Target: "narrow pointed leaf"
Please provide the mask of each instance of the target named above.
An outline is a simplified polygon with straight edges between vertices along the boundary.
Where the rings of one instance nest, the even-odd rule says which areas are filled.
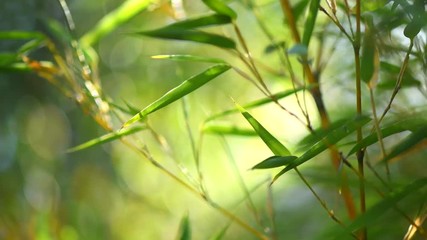
[[[220,64],[209,68],[203,72],[190,78],[186,80],[178,86],[174,88],[152,103],[130,119],[125,123],[124,123],[123,127],[127,127],[133,123],[138,121],[142,119],[148,115],[172,103],[186,95],[194,91],[207,83],[211,80],[215,78],[223,73],[229,69],[230,69],[230,65]]]
[[[243,106],[244,109],[249,109],[261,106],[275,101],[273,99],[279,100],[286,97],[296,93],[304,89],[305,88],[298,88],[294,90],[288,90],[280,92],[275,94],[271,97],[267,97],[259,99],[244,105]],[[230,114],[240,112],[238,108],[236,106],[236,108],[224,111],[214,115],[210,116],[206,121],[209,121],[218,118],[223,117]]]
[[[217,134],[226,135],[247,136],[257,136],[257,134],[253,129],[241,128],[229,123],[206,123],[202,128],[202,132],[204,133]]]
[[[17,39],[35,39],[33,38],[39,39],[43,39],[46,37],[41,33],[37,32],[23,31],[0,31],[0,39],[12,39],[10,40]]]
[[[380,217],[389,210],[397,206],[399,201],[409,196],[414,195],[422,196],[421,192],[427,184],[427,178],[421,178],[391,193],[384,197],[381,201],[377,203],[373,206],[369,208],[366,212],[355,219],[352,222],[346,229],[347,230],[341,231],[340,235],[335,236],[335,239],[344,239],[348,233],[353,233],[362,228],[368,226],[373,226],[379,217]]]
[[[229,16],[221,14],[214,14],[212,15],[204,16],[196,18],[180,21],[167,26],[164,28],[175,29],[184,29],[188,30],[200,27],[204,27],[216,25],[221,25],[231,23],[231,19]]]
[[[272,156],[257,164],[251,169],[266,169],[279,167],[284,166],[288,164],[297,158],[296,156]]]
[[[108,34],[112,32],[120,26],[128,21],[147,8],[154,0],[128,0],[123,3],[117,8],[113,11],[109,13],[105,16],[97,23],[95,27],[90,30],[80,38],[80,43],[85,47],[92,46],[98,42],[101,38]]]
[[[412,133],[394,147],[390,153],[382,160],[384,161],[388,161],[413,147],[423,140],[427,138],[427,126],[425,126],[418,129]]]
[[[320,0],[311,0],[309,8],[309,12],[304,26],[304,30],[302,42],[306,47],[308,47],[314,28],[317,16],[318,11],[319,13]]]
[[[235,49],[236,45],[234,41],[229,38],[225,37],[215,34],[194,30],[190,30],[175,28],[163,28],[155,30],[139,32],[138,34],[158,38],[165,39],[182,40],[208,44],[219,47],[224,48]]]
[[[251,115],[242,107],[236,103],[236,106],[245,118],[251,125],[258,135],[276,156],[286,156],[290,155],[290,153],[288,149],[281,143],[270,133]]]
[[[382,138],[385,138],[394,134],[406,131],[414,131],[422,126],[426,124],[426,120],[422,118],[408,118],[410,119],[406,119],[399,121],[395,122],[380,129]],[[363,148],[367,147],[377,142],[378,142],[378,137],[377,133],[373,133],[368,136],[364,138],[361,142],[357,144],[351,149],[347,155],[347,157],[355,153],[359,150]]]
[[[182,219],[180,224],[180,228],[179,230],[177,239],[182,240],[190,240],[192,239],[191,234],[191,227],[189,218],[188,214],[185,214]]]
[[[223,239],[230,225],[231,224],[227,224],[226,226],[221,229],[221,230],[216,233],[211,237],[210,236],[209,240],[219,240]]]
[[[320,141],[315,144],[307,151],[302,155],[293,161],[289,164],[281,171],[274,177],[273,182],[279,178],[282,175],[288,171],[295,168],[320,154],[330,146],[335,144],[342,139],[347,136],[354,132],[357,128],[361,127],[370,121],[370,118],[364,116],[360,116],[349,121],[343,126],[331,132],[324,138]]]
[[[78,151],[99,145],[116,140],[125,136],[130,135],[145,129],[145,127],[139,126],[135,127],[125,129],[121,129],[117,131],[103,135],[103,136],[93,139],[84,143],[69,149],[66,151],[69,153]]]
[[[379,63],[378,50],[376,46],[375,40],[375,36],[373,30],[373,23],[372,16],[366,15],[365,33],[364,35],[362,47],[361,66],[361,79],[370,86],[374,87],[376,84],[376,80],[378,75],[379,67]]]
[[[232,18],[232,19],[236,19],[237,17],[237,13],[229,7],[221,0],[202,0],[210,9],[220,14],[223,14],[228,16]]]
[[[182,61],[201,62],[220,63],[226,64],[226,63],[223,59],[205,57],[190,55],[156,55],[151,57],[153,59],[165,59],[177,61]]]

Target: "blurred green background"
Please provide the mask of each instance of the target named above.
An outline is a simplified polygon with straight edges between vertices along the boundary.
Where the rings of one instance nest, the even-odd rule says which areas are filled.
[[[0,239],[176,239],[182,216],[189,215],[193,239],[209,239],[228,227],[224,239],[254,239],[251,235],[161,172],[121,143],[116,142],[74,153],[66,154],[66,149],[105,133],[90,117],[46,81],[31,73],[0,73]],[[216,136],[206,135],[200,152],[206,187],[212,199],[252,225],[257,225],[244,199],[245,195],[239,182],[238,171],[253,194],[253,199],[260,214],[260,221],[266,226],[271,226],[267,212],[273,204],[280,239],[324,239],[333,223],[315,200],[292,172],[278,181],[271,193],[275,199],[270,202],[268,183],[272,171],[248,171],[252,166],[272,155],[258,138],[231,137],[224,139]],[[130,32],[163,26],[174,21],[165,4],[152,11],[146,11],[104,38],[94,46],[100,57],[100,77],[104,92],[122,106],[127,102],[140,110],[186,78],[207,69],[209,64],[154,60],[149,56],[163,54],[191,54],[222,58],[239,65],[228,53],[213,47],[175,41],[166,41],[134,36]],[[195,177],[196,171],[181,100],[151,116],[149,122],[155,131],[164,137],[170,149],[167,153],[157,143],[149,131],[137,134],[147,145],[156,159],[180,176],[178,166],[182,167]],[[195,139],[199,141],[198,131],[203,120],[212,114],[233,107],[231,97],[241,104],[263,96],[235,73],[229,72],[186,98],[190,116],[189,124]],[[66,25],[63,13],[57,1],[39,0],[2,0],[0,4],[0,30],[34,30],[49,33],[43,19],[52,18]],[[269,106],[251,112],[287,145],[292,147],[308,132],[294,118]],[[76,24],[75,36],[79,37],[94,26],[97,21],[123,2],[116,0],[104,0],[94,1],[74,0],[68,2]],[[269,66],[276,66],[279,61],[275,56],[263,53],[268,41],[256,26],[254,16],[240,4],[232,2],[231,6],[239,13],[238,22],[253,54]],[[352,94],[341,89],[353,88],[353,83],[338,81],[345,75],[335,75],[333,70],[324,75],[332,80],[324,85],[328,92],[324,97],[334,120],[354,111]],[[314,169],[308,169],[305,173],[338,214],[345,214],[336,189],[335,176],[328,175],[331,170],[328,159],[318,158]],[[281,24],[283,18],[278,1],[259,1],[271,30],[286,40],[287,35]],[[184,14],[188,17],[196,16],[209,10],[198,1],[183,1]],[[398,220],[387,232],[381,231],[381,239],[389,239],[407,228],[406,220]],[[275,76],[265,73],[274,91],[290,87],[289,82],[283,82]],[[398,174],[425,175],[424,168],[402,165]],[[343,58],[351,49],[343,45],[343,51],[336,54],[330,65],[339,67]],[[13,51],[22,43],[13,41],[1,41],[0,51]],[[243,126],[245,120],[237,114],[227,119]],[[284,100],[291,111],[298,112],[295,100]],[[41,59],[49,58],[48,53],[42,51],[36,56]],[[418,92],[414,91],[411,100],[424,98]],[[312,100],[307,98],[309,110],[315,112]],[[320,125],[314,113],[312,119],[314,126]],[[232,34],[230,29],[224,28],[225,34]],[[396,216],[390,213],[384,219]],[[238,170],[232,166],[235,160]]]

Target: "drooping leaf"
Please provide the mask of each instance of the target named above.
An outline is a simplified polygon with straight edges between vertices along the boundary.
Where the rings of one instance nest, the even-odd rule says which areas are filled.
[[[79,39],[79,43],[80,42],[84,48],[95,45],[102,37],[112,32],[120,26],[128,21],[147,8],[154,0],[127,0],[114,10],[106,15],[97,23],[95,27],[90,30]]]
[[[228,16],[232,18],[232,19],[236,19],[237,17],[237,13],[229,7],[221,0],[202,0],[204,3],[206,5],[212,10],[220,14],[223,14]]]
[[[395,65],[388,62],[382,62],[380,63],[380,67],[382,74],[381,81],[379,82],[377,87],[381,89],[394,89],[395,87],[399,72],[400,72],[400,67]],[[403,76],[403,80],[401,84],[401,87],[418,87],[421,85],[421,81],[416,79],[412,73],[409,68],[405,71]]]
[[[186,29],[188,30],[197,28],[202,27],[206,27],[216,25],[221,25],[231,23],[231,19],[229,16],[221,14],[213,14],[211,15],[205,16],[189,19],[188,19],[171,24],[165,27],[165,28],[174,29]]]
[[[348,121],[341,127],[333,131],[328,133],[327,136],[315,144],[307,151],[299,157],[290,163],[281,171],[274,177],[273,181],[277,180],[279,177],[288,171],[295,168],[313,158],[325,150],[330,146],[335,144],[347,136],[354,132],[358,128],[363,126],[370,121],[370,118],[363,116],[359,116],[355,118]]]
[[[272,156],[257,164],[251,169],[266,169],[279,167],[284,166],[288,164],[297,158],[296,156]]]
[[[203,125],[202,129],[201,129],[203,133],[217,134],[224,135],[249,136],[257,136],[256,132],[252,129],[242,128],[236,126],[232,124],[226,123],[209,122]]]
[[[414,131],[422,126],[426,124],[426,119],[420,118],[407,118],[409,119],[405,119],[398,121],[397,121],[385,126],[380,129],[381,135],[384,139],[385,138],[394,134],[410,130],[410,131]],[[377,133],[373,133],[368,136],[364,138],[361,142],[357,144],[351,149],[347,155],[347,157],[355,153],[359,150],[363,148],[367,147],[377,142],[378,142]]]
[[[154,112],[166,106],[199,88],[226,71],[231,67],[225,64],[220,64],[211,67],[206,70],[205,71],[186,80],[178,86],[174,88],[152,103],[130,119],[124,123],[123,127],[127,127],[133,123],[138,121],[144,118],[149,114]]]
[[[232,39],[219,35],[196,30],[190,30],[175,28],[169,28],[165,27],[167,28],[163,28],[155,30],[139,32],[137,34],[158,38],[165,39],[182,40],[195,42],[208,44],[219,47],[223,48],[236,49],[236,44]]]
[[[380,217],[389,210],[397,206],[400,201],[409,196],[420,195],[420,191],[427,185],[427,178],[421,178],[407,185],[392,192],[385,196],[382,200],[371,207],[363,214],[362,214],[352,221],[348,227],[343,231],[336,231],[339,232],[334,239],[344,239],[347,234],[355,232],[367,226],[373,226],[379,217]]]
[[[375,87],[378,76],[379,66],[379,60],[378,51],[375,40],[374,28],[372,16],[366,13],[365,18],[366,22],[365,27],[365,33],[363,39],[362,47],[361,64],[361,80],[368,84],[371,87]]]
[[[279,41],[281,42],[273,43],[269,44],[266,48],[265,46],[264,52],[265,54],[269,54],[275,51],[279,50],[285,46],[285,42],[283,41]]]
[[[190,240],[192,239],[191,234],[191,227],[188,213],[186,214],[185,214],[181,220],[180,227],[178,233],[177,239],[182,240]]]
[[[244,105],[243,106],[244,109],[249,109],[261,106],[269,103],[274,102],[274,99],[279,100],[286,97],[296,93],[304,89],[305,88],[298,88],[294,90],[288,90],[277,93],[272,95],[272,97],[267,97],[257,100],[254,101]],[[209,121],[218,118],[223,117],[230,114],[239,112],[239,110],[236,106],[236,108],[224,111],[213,115],[209,117],[206,121]],[[308,90],[312,87],[307,87]]]
[[[275,155],[278,156],[289,156],[290,154],[289,150],[281,143],[269,132],[251,115],[242,107],[236,103],[236,106],[245,118],[251,125],[258,135]]]
[[[69,153],[79,151],[85,149],[103,144],[109,142],[119,139],[125,136],[130,135],[145,129],[146,128],[141,126],[138,126],[134,127],[125,129],[121,129],[117,131],[103,135],[103,136],[90,140],[77,146],[71,148],[66,151]]]
[[[190,55],[157,55],[150,57],[153,59],[165,59],[177,61],[184,61],[201,62],[220,63],[226,64],[227,63],[223,60],[218,58],[213,58],[205,57]]]
[[[309,44],[314,28],[317,16],[318,11],[319,13],[320,0],[311,0],[309,8],[309,12],[306,21],[304,25],[304,31],[302,40],[302,44],[306,46],[308,49]]]
[[[416,130],[404,139],[394,147],[391,151],[383,160],[384,161],[388,161],[401,154],[413,147],[423,140],[427,138],[427,127],[426,125]]]

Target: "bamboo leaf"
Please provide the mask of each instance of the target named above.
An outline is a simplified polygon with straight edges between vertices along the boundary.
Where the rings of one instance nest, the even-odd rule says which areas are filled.
[[[384,161],[388,161],[413,147],[423,140],[427,138],[427,126],[423,126],[412,133],[394,147],[390,153],[382,160]]]
[[[251,115],[242,107],[236,103],[236,106],[245,118],[251,125],[258,135],[276,156],[286,156],[290,155],[290,154],[289,150],[272,135]]]
[[[298,157],[294,156],[272,156],[257,164],[251,169],[265,169],[274,168],[287,165]]]
[[[226,71],[230,69],[230,65],[220,64],[209,68],[203,72],[190,78],[186,80],[178,86],[174,88],[152,103],[130,119],[124,123],[123,128],[128,126],[144,118],[149,114],[154,112],[166,106],[199,88]]]
[[[177,239],[182,240],[190,240],[192,239],[191,234],[191,227],[188,213],[184,215],[181,221],[179,230]]]
[[[256,132],[252,129],[240,128],[234,125],[227,123],[208,123],[203,125],[202,130],[203,133],[219,134],[224,135],[228,135],[247,136],[257,136]]]
[[[223,14],[228,16],[232,18],[232,19],[236,19],[237,17],[237,13],[225,4],[223,1],[219,0],[202,0],[210,9],[220,14]]]
[[[349,120],[345,125],[331,132],[324,138],[320,141],[315,144],[307,151],[299,157],[290,163],[281,171],[274,177],[273,182],[279,178],[282,175],[288,171],[295,168],[309,160],[313,158],[325,150],[330,146],[335,144],[342,139],[347,136],[354,132],[357,128],[361,127],[370,121],[370,118],[363,116],[359,116],[354,119]]]
[[[299,88],[295,89],[289,90],[284,91],[274,94],[270,97],[267,97],[256,100],[245,105],[243,105],[244,110],[245,109],[249,109],[261,106],[269,103],[274,102],[274,99],[279,100],[286,97],[296,93],[304,89],[305,88]],[[213,115],[209,117],[206,121],[206,122],[217,118],[223,117],[227,115],[240,112],[238,108],[236,106],[236,108],[224,111]]]
[[[287,51],[289,53],[287,54],[293,55],[293,54],[302,56],[306,56],[308,53],[308,51],[307,46],[306,46],[302,44],[297,44],[295,45]]]
[[[414,132],[422,126],[426,124],[426,120],[422,118],[407,118],[409,119],[405,119],[398,121],[394,122],[380,129],[382,138],[385,138],[394,134],[409,130]],[[368,136],[364,138],[361,142],[357,144],[351,149],[347,155],[347,157],[355,153],[359,150],[363,148],[367,147],[377,142],[378,142],[377,133],[373,133]]]
[[[154,0],[127,0],[117,8],[113,11],[109,13],[105,16],[97,23],[95,27],[82,36],[79,40],[83,47],[84,48],[95,45],[102,37],[112,32],[120,26],[128,21],[147,8]]]
[[[211,15],[205,16],[189,19],[188,19],[171,24],[165,27],[165,28],[174,29],[186,29],[188,30],[200,27],[205,27],[215,25],[221,25],[231,23],[231,19],[229,16],[221,14],[213,14]]]
[[[373,25],[373,20],[371,15],[367,14],[365,16],[366,23],[365,26],[365,32],[363,40],[362,48],[361,63],[361,79],[371,87],[375,87],[379,69],[379,56],[378,50],[376,46],[375,39],[375,35],[373,31],[374,26]]]
[[[99,145],[119,139],[125,136],[130,135],[145,129],[145,127],[139,126],[135,127],[125,129],[121,129],[117,131],[109,133],[97,138],[93,139],[74,147],[67,150],[68,153],[79,151],[85,149]]]
[[[201,62],[220,63],[226,64],[226,63],[223,59],[205,57],[190,55],[156,55],[151,57],[153,59],[165,59],[177,61],[186,61]]]
[[[0,31],[0,39],[8,40],[19,39],[44,39],[45,37],[42,33],[38,32],[24,31]]]
[[[190,30],[175,28],[169,28],[165,28],[157,29],[157,30],[138,32],[137,34],[158,38],[165,39],[182,40],[195,42],[208,44],[219,47],[224,48],[235,49],[236,45],[234,41],[229,38],[225,37],[215,34],[194,30]]]
[[[397,205],[397,203],[406,197],[413,195],[418,195],[423,196],[420,192],[425,186],[427,183],[427,178],[421,178],[403,187],[392,192],[382,199],[382,200],[371,207],[363,214],[354,219],[350,225],[345,230],[335,237],[335,239],[344,239],[348,233],[353,233],[362,228],[368,226],[372,226],[379,217],[389,210]]]
[[[383,89],[394,89],[396,84],[396,80],[398,75],[400,71],[400,67],[390,63],[386,62],[382,62],[380,63],[380,67],[382,74],[381,81],[379,82],[377,87]],[[418,87],[421,85],[421,81],[417,80],[408,68],[404,73],[403,77],[404,81],[402,81],[401,87]]]
[[[308,49],[309,44],[314,28],[317,16],[318,10],[319,12],[320,0],[311,0],[309,8],[309,12],[304,27],[304,31],[303,35],[302,44],[306,46]]]

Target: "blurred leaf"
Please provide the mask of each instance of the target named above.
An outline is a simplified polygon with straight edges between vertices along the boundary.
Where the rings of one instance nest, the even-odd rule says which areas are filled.
[[[273,43],[269,44],[266,48],[265,46],[264,52],[265,54],[269,54],[275,51],[279,50],[285,46],[285,42],[283,41],[279,41],[281,42]]]
[[[28,52],[41,47],[45,42],[45,40],[41,38],[37,38],[37,39],[32,40],[26,43],[19,48],[18,52],[22,54],[24,54]]]
[[[236,45],[232,39],[218,35],[195,30],[188,30],[177,28],[170,28],[166,27],[160,29],[149,31],[138,32],[137,34],[158,38],[166,39],[183,40],[201,43],[209,44],[217,47],[235,49]]]
[[[0,31],[0,40],[7,39],[7,40],[24,39],[34,39],[32,38],[40,39],[44,39],[45,37],[42,33],[38,32],[24,31]]]
[[[366,23],[365,26],[365,32],[362,44],[361,67],[361,80],[368,84],[371,88],[375,87],[378,78],[379,64],[379,55],[375,40],[374,28],[372,16],[366,13],[365,18]]]
[[[224,238],[225,234],[227,231],[230,225],[231,224],[228,224],[218,232],[215,234],[210,238],[208,239],[211,240],[220,240]]]
[[[351,224],[347,227],[345,231],[336,231],[340,233],[333,239],[345,239],[345,236],[349,233],[353,233],[362,228],[365,227],[373,226],[376,220],[388,210],[397,206],[399,201],[411,195],[420,195],[420,191],[427,183],[427,178],[421,178],[405,186],[390,193],[382,199],[382,200],[371,207],[363,214],[354,219]]]
[[[325,150],[330,146],[335,144],[342,139],[347,136],[354,132],[356,129],[361,127],[368,123],[371,119],[365,116],[359,116],[355,118],[348,120],[343,126],[332,131],[327,134],[325,138],[313,145],[309,150],[286,166],[285,168],[274,177],[273,181],[277,180],[279,177],[288,171],[295,168],[309,160],[313,158]]]
[[[205,57],[190,55],[156,55],[151,57],[153,59],[167,59],[177,61],[185,61],[202,62],[221,63],[226,64],[226,63],[223,59]]]
[[[385,138],[394,134],[409,130],[414,131],[420,127],[421,126],[426,125],[426,120],[421,118],[410,118],[402,120],[397,120],[391,123],[391,124],[380,129],[382,138]],[[357,144],[351,149],[347,155],[347,157],[355,153],[359,150],[363,148],[367,147],[379,141],[376,133],[373,133],[368,136],[364,138],[361,142]]]
[[[20,62],[19,60],[19,56],[16,55],[18,54],[12,53],[0,53],[0,67],[7,66],[13,63]]]
[[[387,4],[388,0],[370,0],[368,1],[361,1],[361,8],[362,12],[373,11],[374,11],[385,6]]]
[[[391,151],[383,160],[384,161],[388,161],[413,147],[423,140],[427,138],[427,126],[424,126],[416,130],[399,143],[395,146],[394,147]]]
[[[383,74],[381,80],[378,85],[378,88],[385,89],[394,89],[395,87],[399,72],[400,72],[400,67],[387,62],[381,62],[380,67],[381,71]],[[418,87],[422,84],[419,80],[415,79],[411,73],[408,68],[403,75],[403,80],[401,86],[402,87]]]
[[[296,93],[297,92],[302,90],[305,88],[298,88],[294,90],[288,90],[277,93],[272,95],[272,97],[267,97],[260,99],[254,101],[243,106],[244,109],[249,109],[261,106],[275,101],[272,99],[274,99],[278,100]],[[224,111],[213,115],[209,117],[206,121],[208,121],[234,113],[238,113],[240,109],[236,108]],[[308,90],[311,87],[307,87]]]
[[[288,49],[287,53],[291,55],[293,54],[297,55],[304,56],[308,54],[308,50],[306,46],[302,44],[297,44],[292,47],[293,48]]]
[[[258,135],[276,156],[286,156],[290,155],[290,154],[289,150],[272,135],[252,116],[242,107],[236,103],[236,106],[242,114],[251,125]]]
[[[272,156],[259,163],[255,165],[252,169],[265,169],[274,168],[287,165],[298,157],[294,156]]]
[[[182,240],[190,240],[192,239],[191,234],[191,227],[188,213],[184,215],[181,221],[179,230],[177,239]]]
[[[150,3],[155,2],[152,0],[127,0],[114,10],[105,16],[97,23],[95,27],[90,30],[80,38],[79,42],[82,44],[83,48],[94,45],[103,37],[108,34],[112,32],[120,26],[128,21],[144,10],[148,7]]]
[[[232,18],[232,19],[236,19],[237,17],[237,13],[229,7],[221,0],[202,0],[210,9],[220,14],[223,14],[228,16]]]
[[[298,22],[298,19],[302,16],[303,16],[304,11],[306,8],[309,2],[309,0],[302,0],[297,3],[292,7],[292,11],[294,15],[295,22]]]
[[[217,134],[228,135],[249,136],[257,136],[256,132],[252,129],[244,129],[228,123],[206,123],[208,124],[204,124],[202,128],[202,132],[206,133]]]
[[[68,43],[68,44],[72,42],[73,38],[68,28],[64,27],[64,25],[57,20],[55,19],[43,19],[46,27],[48,28],[50,34],[56,39],[62,43]]]
[[[178,86],[172,89],[161,97],[142,110],[137,114],[126,122],[124,123],[123,128],[127,127],[133,123],[138,121],[144,118],[149,114],[154,112],[166,106],[188,94],[194,91],[231,68],[230,65],[220,64],[209,68],[203,72],[197,75],[193,76],[186,80]]]
[[[317,16],[318,11],[319,13],[320,0],[311,0],[310,4],[309,9],[308,15],[306,21],[304,25],[304,31],[302,40],[302,44],[308,48],[309,44],[314,28]]]
[[[190,19],[188,19],[171,24],[165,27],[165,28],[176,29],[187,29],[187,30],[196,28],[201,27],[205,27],[215,25],[221,25],[231,23],[231,19],[229,16],[221,14],[214,14],[212,15],[204,16],[196,18]]]
[[[74,147],[67,150],[68,153],[79,151],[87,148],[99,145],[119,139],[123,137],[124,136],[130,135],[145,129],[145,127],[137,126],[138,127],[134,127],[125,129],[121,129],[117,131],[109,133],[97,138],[88,141],[84,143]]]

